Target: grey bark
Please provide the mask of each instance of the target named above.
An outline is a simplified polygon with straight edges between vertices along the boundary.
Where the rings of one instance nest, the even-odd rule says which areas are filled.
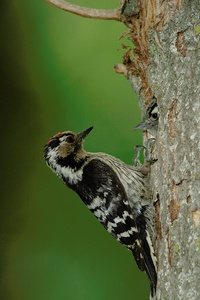
[[[131,5],[132,1],[126,1],[123,10],[123,20],[130,29],[129,34],[135,45],[134,51],[129,50],[124,57],[124,64],[127,68],[117,66],[116,71],[123,73],[129,79],[134,91],[138,94],[142,111],[144,115],[147,106],[153,96],[157,98],[159,110],[159,123],[156,141],[156,148],[153,154],[158,160],[151,166],[150,179],[155,202],[155,216],[157,240],[156,247],[158,258],[158,284],[155,299],[164,300],[200,300],[200,165],[199,161],[200,157],[200,57],[200,2],[188,0],[182,1],[151,1],[134,1],[134,5]],[[150,138],[149,134],[145,132],[145,139]]]

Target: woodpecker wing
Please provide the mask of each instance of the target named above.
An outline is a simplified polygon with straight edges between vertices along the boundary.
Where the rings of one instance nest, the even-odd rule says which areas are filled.
[[[146,222],[142,211],[137,206],[137,218],[133,213],[129,201],[128,196],[124,187],[119,178],[118,174],[120,170],[115,169],[107,162],[97,158],[92,158],[84,167],[82,179],[77,186],[72,187],[77,193],[90,210],[107,230],[110,233],[121,243],[126,247],[131,250],[135,258],[137,264],[140,269],[141,270],[146,272],[149,278],[151,286],[151,293],[154,293],[156,286],[156,272],[154,263],[152,260],[152,253],[147,239],[150,238],[146,229]],[[127,168],[125,173],[129,172]],[[130,183],[130,176],[129,178],[129,185]]]
[[[83,201],[88,207],[91,211],[106,229],[117,239],[123,244],[131,249],[135,239],[134,234],[128,234],[128,230],[132,232],[135,225],[125,190],[119,179],[116,174],[110,166],[98,159],[92,159],[84,166],[84,170],[82,178],[78,185],[74,186],[73,188],[78,194]]]

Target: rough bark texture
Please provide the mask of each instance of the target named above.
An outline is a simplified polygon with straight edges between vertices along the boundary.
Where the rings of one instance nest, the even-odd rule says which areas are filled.
[[[139,97],[143,114],[152,96],[157,98],[159,110],[159,126],[156,143],[155,155],[158,160],[151,167],[151,180],[154,193],[156,217],[157,244],[158,258],[158,282],[156,299],[169,300],[175,299],[188,300],[200,300],[200,294],[200,165],[199,161],[200,157],[200,69],[200,6],[199,1],[185,0],[162,1],[158,0],[132,1],[126,0],[122,10],[124,23],[130,28],[127,33],[135,45],[134,51],[128,50],[124,57],[124,64],[127,70],[121,69],[130,82]],[[150,137],[147,132],[146,138]]]

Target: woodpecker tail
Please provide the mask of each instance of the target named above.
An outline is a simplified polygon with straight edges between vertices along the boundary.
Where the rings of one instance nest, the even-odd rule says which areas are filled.
[[[151,243],[150,245],[148,239],[151,242],[148,232],[147,234],[147,240],[141,242],[144,244],[142,246],[144,250],[143,249],[144,263],[145,271],[149,279],[150,283],[151,296],[153,297],[155,294],[156,293],[157,279],[156,256],[155,258],[154,250]]]
[[[136,221],[138,230],[139,230],[132,252],[135,258],[137,264],[140,270],[146,272],[150,282],[151,295],[152,297],[154,296],[156,292],[157,278],[157,261],[154,250],[151,238],[149,233],[147,229],[147,226],[146,221],[143,213],[138,216]]]
[[[149,279],[150,283],[151,296],[153,297],[155,295],[156,291],[157,280],[156,263],[156,258],[152,250],[154,249],[149,246],[148,236],[147,234],[147,239],[143,240],[142,241],[140,237],[136,242],[134,248],[132,251],[133,255],[140,270],[146,272],[147,275]]]

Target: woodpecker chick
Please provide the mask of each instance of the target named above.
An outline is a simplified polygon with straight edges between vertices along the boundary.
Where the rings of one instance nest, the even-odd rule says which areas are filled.
[[[134,128],[133,130],[144,129],[142,130],[147,130],[154,136],[156,136],[158,127],[158,121],[159,119],[157,102],[155,98],[154,97],[151,103],[150,103],[148,107],[145,115],[142,122],[135,127]]]
[[[145,271],[150,281],[151,295],[154,295],[156,291],[157,275],[156,270],[156,260],[152,243],[152,218],[153,212],[152,205],[147,195],[146,180],[146,175],[142,167],[136,167],[127,165],[120,160],[110,155],[103,153],[93,153],[85,151],[83,147],[83,140],[94,127],[91,127],[84,131],[79,133],[68,131],[55,135],[49,140],[44,149],[44,157],[48,166],[60,177],[67,186],[76,192],[89,209],[107,230],[112,235],[127,248],[132,251],[137,264],[141,271]]]

